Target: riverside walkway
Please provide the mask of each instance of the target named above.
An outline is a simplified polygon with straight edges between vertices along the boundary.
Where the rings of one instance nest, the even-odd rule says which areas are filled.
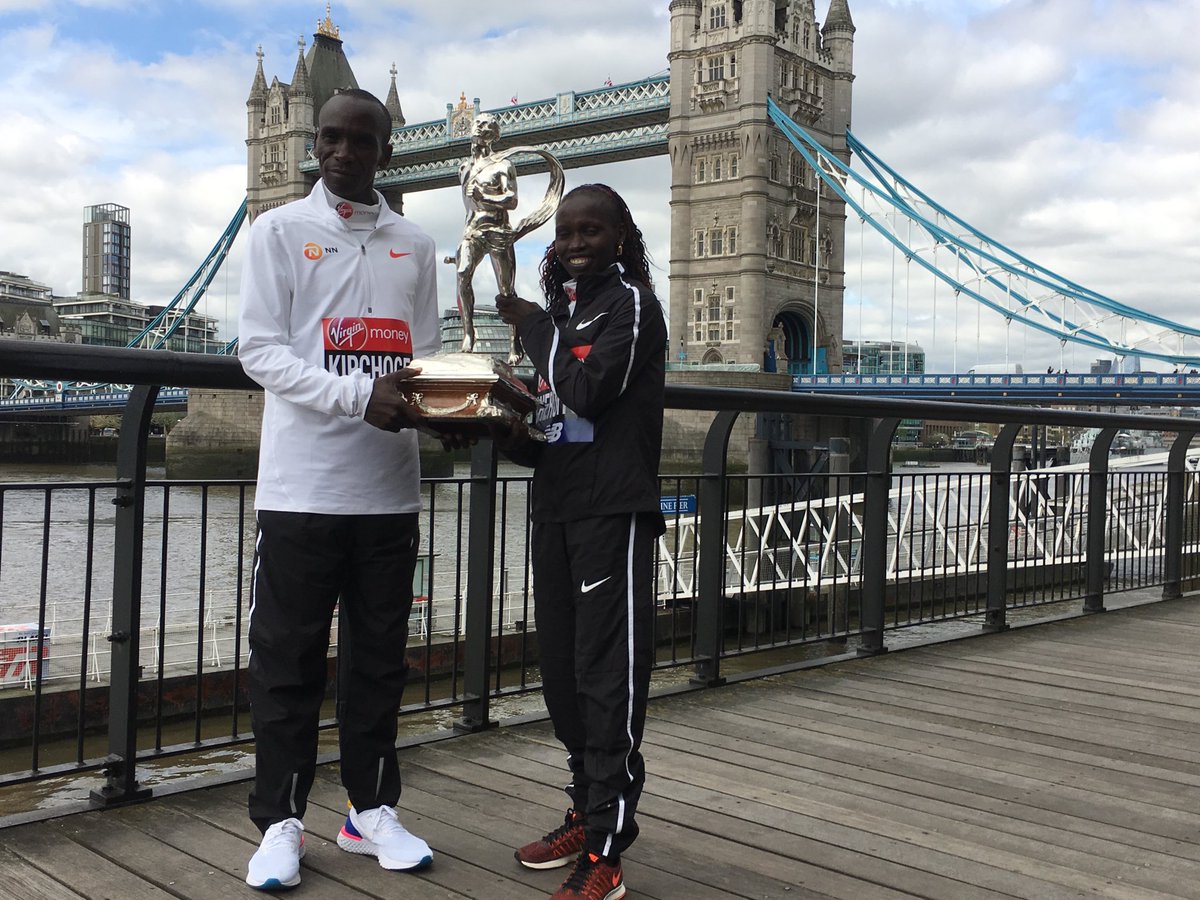
[[[651,701],[645,745],[649,776],[640,811],[644,834],[624,860],[630,899],[687,900],[714,898],[1036,898],[1200,898],[1200,601],[1195,596],[785,674]],[[345,811],[335,766],[322,767],[306,818],[308,850],[296,898],[539,898],[554,890],[564,873],[524,871],[512,860],[512,846],[556,824],[562,813],[563,755],[544,721],[404,749],[402,819],[435,847],[435,866],[417,875],[384,872],[373,861],[340,852],[333,843]],[[209,898],[258,895],[241,882],[257,836],[244,814],[245,782],[159,797],[143,805],[75,814],[0,830],[0,898]]]

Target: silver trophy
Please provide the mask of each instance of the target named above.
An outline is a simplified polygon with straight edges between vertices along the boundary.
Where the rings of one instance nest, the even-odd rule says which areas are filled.
[[[471,352],[475,345],[473,276],[478,265],[485,254],[490,258],[497,285],[497,295],[511,296],[515,295],[515,242],[553,217],[562,197],[565,179],[562,167],[554,156],[539,148],[519,147],[493,153],[493,145],[499,136],[499,123],[493,115],[484,112],[473,121],[471,141],[471,156],[460,165],[459,176],[466,216],[463,233],[455,258],[458,302],[464,330],[462,352]],[[518,205],[517,171],[510,157],[521,153],[538,154],[549,164],[550,182],[545,195],[536,209],[514,227],[510,225],[509,215]],[[515,367],[524,355],[514,329],[507,363]]]
[[[494,153],[493,145],[499,136],[499,123],[493,115],[482,112],[471,125],[471,156],[460,165],[459,174],[466,219],[456,255],[446,260],[456,265],[457,298],[464,334],[461,353],[442,354],[412,363],[423,370],[404,391],[424,415],[428,431],[434,432],[482,433],[498,421],[522,420],[534,407],[533,398],[511,370],[524,356],[516,330],[512,329],[507,362],[473,352],[476,340],[474,321],[475,297],[473,283],[474,272],[485,255],[490,258],[499,296],[515,296],[515,241],[552,218],[562,198],[565,178],[561,164],[549,152],[525,145]],[[538,207],[514,227],[510,223],[510,214],[518,204],[517,175],[511,157],[522,153],[540,155],[549,165],[550,183]]]

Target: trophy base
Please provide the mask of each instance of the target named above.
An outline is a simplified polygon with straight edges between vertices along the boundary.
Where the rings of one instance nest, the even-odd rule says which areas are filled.
[[[536,400],[503,362],[484,355],[457,352],[439,354],[412,362],[411,366],[422,369],[421,374],[404,383],[403,393],[422,413],[422,430],[435,436],[449,434],[489,438],[495,430],[510,431],[516,423],[523,422],[536,406]],[[530,436],[537,440],[541,433],[529,428]]]

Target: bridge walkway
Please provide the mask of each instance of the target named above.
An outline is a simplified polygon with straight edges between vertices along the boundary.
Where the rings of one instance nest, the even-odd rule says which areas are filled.
[[[1200,897],[1200,604],[1187,598],[830,665],[711,690],[660,697],[651,704],[645,744],[650,776],[641,809],[643,835],[625,860],[630,898],[941,898],[945,900]],[[555,824],[561,814],[562,754],[544,721],[404,749],[403,819],[435,847],[435,865],[417,876],[385,872],[369,860],[339,852],[333,843],[344,813],[334,766],[322,766],[307,817],[308,849],[297,898],[534,898],[548,896],[564,873],[523,871],[512,861],[511,846]],[[0,832],[0,898],[205,898],[254,895],[241,881],[256,835],[244,815],[245,782],[233,782],[116,810],[87,812],[8,828]]]

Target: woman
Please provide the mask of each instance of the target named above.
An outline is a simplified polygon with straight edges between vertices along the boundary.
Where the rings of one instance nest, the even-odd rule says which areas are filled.
[[[652,287],[643,238],[620,195],[605,185],[584,185],[567,194],[557,212],[554,238],[540,266],[548,308],[514,297],[496,299],[501,318],[515,327],[538,376],[535,424],[546,442],[508,442],[504,449],[513,460],[534,467],[531,503],[535,611],[545,700],[558,738],[566,747],[572,780],[566,788],[572,804],[561,827],[516,851],[516,860],[533,869],[576,864],[552,899],[616,900],[626,895],[620,859],[639,831],[634,817],[645,776],[640,747],[653,657],[653,543],[664,530],[657,477],[662,435],[666,323]]]

